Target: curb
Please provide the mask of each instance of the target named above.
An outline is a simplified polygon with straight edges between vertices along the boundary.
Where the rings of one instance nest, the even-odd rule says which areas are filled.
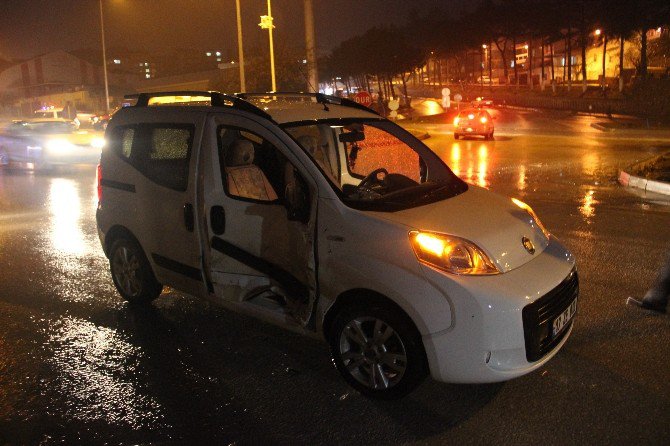
[[[635,188],[643,190],[647,192],[652,192],[660,194],[669,195],[670,197],[670,183],[652,180],[632,175],[625,171],[632,171],[634,167],[641,166],[651,163],[665,155],[662,154],[636,164],[630,166],[625,169],[620,171],[618,181],[622,186]]]

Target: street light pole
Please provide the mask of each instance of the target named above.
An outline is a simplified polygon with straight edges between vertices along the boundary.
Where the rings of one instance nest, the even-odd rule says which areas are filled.
[[[480,51],[480,83],[482,88],[483,88],[484,82],[483,77],[484,59],[484,50],[486,46],[484,45],[483,45],[481,50]]]
[[[238,54],[239,60],[240,82],[240,91],[245,93],[246,89],[245,75],[244,68],[244,55],[243,51],[242,28],[241,15],[240,4],[240,0],[236,0],[237,25],[238,35]]]
[[[258,25],[263,29],[268,29],[269,33],[270,60],[271,69],[272,91],[277,91],[276,85],[275,70],[274,58],[273,39],[273,18],[271,14],[271,0],[267,0],[268,12],[266,16],[261,16],[261,23]]]
[[[100,17],[101,31],[102,51],[103,61],[103,68],[105,91],[105,97],[106,101],[105,103],[106,107],[105,112],[108,113],[110,108],[108,77],[106,63],[106,52],[105,37],[104,28],[103,7],[102,0],[99,0]]]
[[[316,93],[319,91],[316,52],[315,45],[313,7],[312,0],[304,0],[305,28],[308,75],[308,82],[310,91]]]

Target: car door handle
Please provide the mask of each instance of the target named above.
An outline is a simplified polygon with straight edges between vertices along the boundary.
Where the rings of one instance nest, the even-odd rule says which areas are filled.
[[[194,212],[193,207],[191,203],[185,203],[183,208],[184,216],[184,223],[186,228],[189,232],[193,232],[194,230]]]
[[[225,231],[225,212],[222,206],[213,206],[210,210],[210,221],[212,232],[216,235],[222,235]]]

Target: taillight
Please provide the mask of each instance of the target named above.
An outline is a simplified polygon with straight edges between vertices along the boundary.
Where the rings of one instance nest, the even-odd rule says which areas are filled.
[[[98,164],[97,167],[96,171],[97,191],[98,205],[100,205],[102,200],[102,168],[101,164]]]

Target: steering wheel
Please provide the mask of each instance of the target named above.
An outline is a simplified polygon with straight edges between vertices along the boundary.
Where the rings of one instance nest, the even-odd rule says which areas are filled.
[[[383,173],[385,178],[390,173],[384,168],[378,168],[371,172],[361,181],[357,187],[358,190],[365,189],[369,189],[375,184],[381,184],[382,180],[378,179],[378,174]]]

